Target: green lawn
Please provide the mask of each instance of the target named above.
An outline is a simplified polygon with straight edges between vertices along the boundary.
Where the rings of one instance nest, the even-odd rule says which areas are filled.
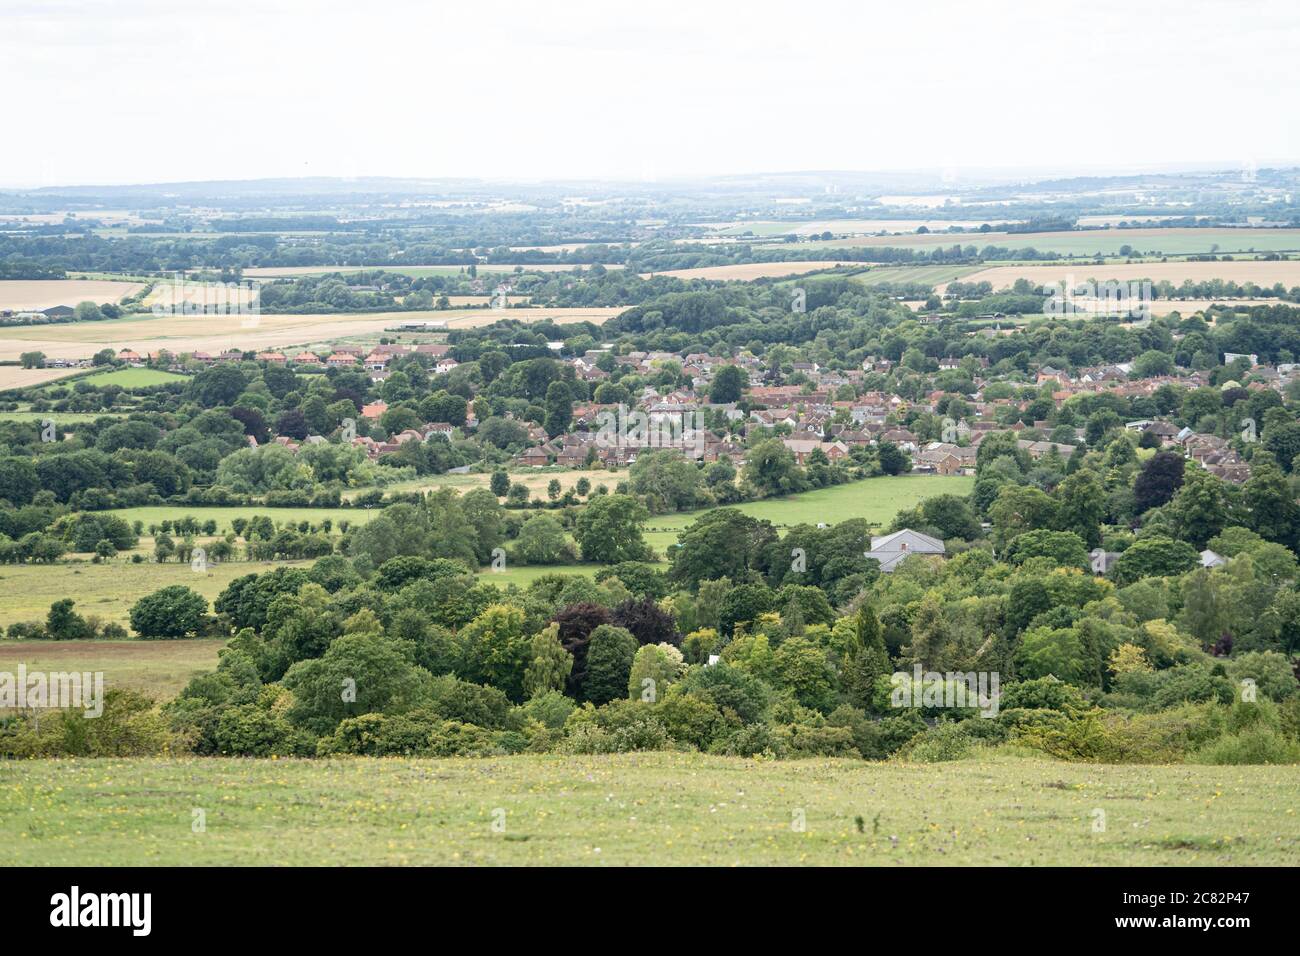
[[[491,759],[359,759],[320,761],[203,758],[0,761],[0,835],[9,865],[642,865],[1176,865],[1225,866],[1294,864],[1300,851],[1300,767],[1098,766],[1004,757],[933,765],[827,760],[772,762],[671,753],[597,756],[521,756]],[[203,810],[204,830],[193,833],[195,810]],[[1094,830],[1097,809],[1105,812],[1105,832]]]
[[[58,672],[75,671],[103,672],[106,689],[121,688],[138,691],[162,702],[175,697],[195,672],[216,667],[219,648],[225,644],[225,639],[191,639],[185,640],[64,641],[0,641],[0,670],[15,672],[20,662],[26,665],[28,671]]]

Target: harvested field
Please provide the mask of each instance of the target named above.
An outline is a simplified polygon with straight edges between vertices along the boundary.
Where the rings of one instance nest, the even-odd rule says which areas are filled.
[[[962,281],[968,283],[987,281],[997,290],[1009,287],[1022,276],[1038,284],[1073,280],[1081,283],[1088,280],[1109,281],[1166,280],[1177,285],[1186,280],[1203,281],[1218,279],[1240,283],[1253,282],[1265,288],[1279,282],[1288,288],[1300,285],[1300,260],[1263,261],[1246,261],[1118,263],[1103,265],[1080,264],[1024,265],[991,267],[965,276]]]
[[[40,310],[60,305],[74,306],[84,301],[92,301],[98,304],[113,303],[140,290],[142,284],[105,280],[60,279],[56,280],[0,280],[0,309],[17,311]]]
[[[25,369],[18,366],[0,366],[0,391],[38,385],[64,378],[83,370],[75,368],[59,368]],[[29,351],[25,347],[22,351]]]
[[[624,309],[621,308],[526,308],[395,312],[362,314],[256,315],[187,315],[148,316],[89,323],[76,323],[0,329],[0,360],[13,360],[26,351],[41,351],[51,357],[81,358],[90,356],[104,347],[131,348],[143,353],[166,349],[178,354],[199,350],[218,353],[227,348],[258,349],[321,345],[355,336],[378,335],[391,326],[414,322],[441,322],[449,329],[485,326],[506,318],[527,322],[549,319],[559,322],[604,322]]]

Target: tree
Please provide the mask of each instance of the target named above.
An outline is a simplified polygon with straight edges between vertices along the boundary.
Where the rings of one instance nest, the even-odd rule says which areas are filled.
[[[911,461],[908,455],[897,444],[887,441],[881,441],[877,447],[877,459],[882,472],[887,475],[898,475],[909,471],[911,467]]]
[[[626,692],[630,699],[655,703],[663,698],[664,691],[683,674],[685,664],[681,651],[669,644],[647,644],[638,649],[633,659]]]
[[[510,488],[510,480],[508,474],[503,470],[497,470],[492,473],[490,480],[490,489],[495,496],[499,498],[505,497],[508,493]]]
[[[759,563],[764,552],[776,541],[777,532],[769,521],[752,518],[735,508],[723,507],[706,512],[679,535],[678,546],[670,550],[671,566],[669,577],[680,586],[698,588],[701,582],[727,577],[738,580],[747,579],[751,568]],[[791,559],[786,551],[786,564]]]
[[[586,699],[598,705],[623,697],[627,691],[632,665],[638,646],[636,638],[625,629],[610,625],[601,625],[591,633],[587,656],[586,673],[582,687],[583,694]]]
[[[525,670],[523,688],[526,698],[531,699],[553,691],[563,693],[575,660],[562,646],[558,637],[558,625],[553,624],[534,635],[530,641],[530,651],[531,659]]]
[[[786,447],[781,440],[773,438],[758,442],[748,453],[743,473],[744,479],[762,496],[777,496],[791,494],[807,488],[807,480],[798,465],[793,451]]]
[[[53,640],[74,640],[94,637],[93,629],[84,618],[73,610],[75,601],[66,598],[55,602],[51,605],[47,616],[46,627],[46,635]]]
[[[171,585],[140,598],[129,610],[130,624],[139,637],[147,639],[160,638],[180,638],[195,634],[201,629],[208,610],[208,603],[206,599],[191,589],[181,585]]]
[[[461,651],[461,677],[472,682],[490,685],[501,690],[513,701],[520,702],[524,699],[524,674],[533,659],[531,642],[524,632],[524,611],[512,605],[494,604],[487,608],[456,635]]]
[[[553,438],[565,432],[572,422],[573,401],[569,386],[564,381],[553,381],[547,388],[545,398],[545,413],[543,425],[549,436]]]
[[[44,368],[46,357],[44,353],[39,351],[31,351],[21,353],[19,358],[22,368],[29,369]]]
[[[427,698],[431,676],[411,662],[410,649],[405,642],[384,636],[366,623],[358,622],[356,630],[349,619],[349,631],[333,641],[321,657],[297,662],[285,674],[283,683],[293,694],[293,704],[288,713],[291,722],[320,735],[329,734],[345,718],[373,712],[400,713]]]
[[[844,658],[841,670],[841,688],[849,703],[856,707],[866,709],[870,707],[879,678],[888,674],[890,670],[890,661],[879,620],[870,605],[863,604],[853,621],[852,640],[845,649]]]
[[[563,607],[552,620],[558,626],[558,636],[562,646],[572,657],[574,662],[566,687],[569,696],[577,698],[586,675],[586,665],[590,636],[600,626],[610,623],[610,613],[604,606],[588,602],[580,602]]]
[[[611,614],[611,623],[630,631],[641,645],[654,643],[679,644],[681,637],[677,631],[672,614],[659,606],[653,598],[629,599],[616,607]]]
[[[237,364],[221,363],[203,370],[196,374],[189,384],[189,395],[201,405],[208,408],[224,405],[232,405],[243,391],[247,384],[244,376]]]
[[[735,365],[725,365],[716,372],[710,385],[709,398],[713,404],[727,404],[739,401],[747,384],[747,376],[743,369]]]
[[[629,471],[631,488],[634,493],[647,499],[655,512],[692,510],[702,502],[704,493],[704,482],[700,470],[677,450],[665,449],[641,453]]]
[[[1105,496],[1103,488],[1091,471],[1080,471],[1070,476],[1061,484],[1058,517],[1058,530],[1071,531],[1079,535],[1089,548],[1097,548],[1101,542],[1100,524],[1105,516]]]
[[[625,561],[649,561],[652,552],[642,537],[641,524],[648,516],[646,509],[634,498],[628,495],[615,494],[598,496],[585,505],[576,519],[574,533],[584,560],[609,564]]]
[[[1224,528],[1228,520],[1228,509],[1226,492],[1222,480],[1201,468],[1196,468],[1186,472],[1181,486],[1172,499],[1167,509],[1178,536],[1200,549]]]
[[[1179,453],[1166,451],[1155,454],[1143,467],[1134,482],[1134,500],[1136,513],[1140,514],[1152,508],[1161,506],[1171,500],[1183,483],[1185,461]]]
[[[1090,563],[1088,549],[1082,538],[1074,532],[1039,529],[1017,536],[1003,555],[1004,560],[1019,565],[1032,558],[1047,557],[1061,567],[1087,569]]]
[[[538,514],[526,521],[519,531],[513,550],[514,555],[519,562],[527,564],[558,564],[571,560],[573,556],[565,535],[564,529],[554,517],[546,514]]]
[[[1140,539],[1120,555],[1111,569],[1111,575],[1117,584],[1126,585],[1146,577],[1168,577],[1180,575],[1199,564],[1199,551],[1188,542],[1157,536]]]

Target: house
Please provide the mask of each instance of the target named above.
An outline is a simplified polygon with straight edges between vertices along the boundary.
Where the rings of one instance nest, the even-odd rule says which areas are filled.
[[[326,364],[330,367],[353,367],[359,360],[358,356],[346,352],[336,351],[326,359]]]
[[[286,356],[282,353],[271,351],[273,352],[259,352],[256,356],[256,360],[262,362],[266,362],[271,364],[282,365],[286,363]]]
[[[1200,566],[1206,568],[1211,568],[1222,567],[1227,563],[1224,557],[1211,550],[1207,549],[1200,552]]]
[[[865,555],[878,561],[882,572],[892,572],[904,559],[913,554],[946,555],[946,547],[942,541],[911,529],[904,529],[888,535],[871,538],[871,550]]]
[[[364,405],[361,411],[363,417],[369,419],[377,419],[381,417],[388,408],[387,403],[379,399],[378,401]]]
[[[517,464],[533,467],[542,467],[548,464],[550,458],[545,451],[539,447],[531,447],[526,449],[516,456],[515,460]]]
[[[1089,554],[1092,571],[1096,574],[1103,575],[1109,572],[1121,555],[1120,552],[1105,551],[1101,549],[1095,549]]]
[[[294,356],[294,364],[320,366],[321,362],[320,358],[316,353],[308,351],[303,351]]]

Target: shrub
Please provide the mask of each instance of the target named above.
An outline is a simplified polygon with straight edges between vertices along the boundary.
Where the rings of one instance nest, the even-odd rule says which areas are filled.
[[[207,599],[183,585],[172,585],[161,589],[138,600],[130,609],[129,616],[132,627],[141,638],[180,638],[197,634],[203,625],[208,609]]]

